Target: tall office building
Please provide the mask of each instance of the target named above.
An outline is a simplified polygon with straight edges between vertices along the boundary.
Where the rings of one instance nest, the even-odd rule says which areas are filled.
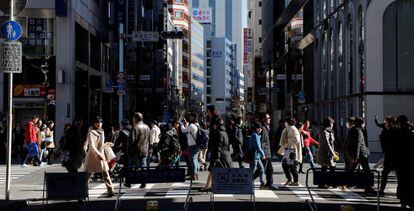
[[[211,93],[211,103],[215,105],[217,110],[221,115],[225,115],[232,110],[230,106],[232,99],[232,87],[234,82],[232,77],[234,64],[234,46],[235,44],[225,37],[215,37],[211,39],[211,86],[207,88],[207,94]]]
[[[198,21],[191,17],[191,78],[191,101],[190,105],[192,106],[194,111],[203,111],[203,106],[207,103],[205,102],[204,87],[205,87],[204,78],[205,67],[204,62],[204,57],[205,53],[204,48],[204,29],[202,25]]]
[[[182,66],[181,79],[182,86],[178,88],[180,89],[180,93],[184,100],[184,106],[186,109],[190,105],[191,91],[191,57],[191,31],[190,27],[191,19],[189,14],[190,10],[187,0],[168,0],[168,10],[172,15],[173,22],[176,27],[184,33],[184,36],[182,40],[182,44],[181,48],[182,52]]]

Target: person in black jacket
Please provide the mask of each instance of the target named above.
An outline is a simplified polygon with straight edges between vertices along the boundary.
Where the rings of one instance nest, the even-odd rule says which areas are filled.
[[[122,121],[122,128],[119,133],[117,137],[114,141],[114,152],[121,152],[120,163],[121,163],[125,166],[128,166],[128,159],[129,157],[128,150],[134,139],[132,131],[132,127],[128,119],[126,119]]]
[[[384,158],[382,175],[381,176],[381,180],[380,195],[385,195],[384,191],[386,187],[388,176],[390,172],[396,170],[395,165],[395,158],[398,147],[393,140],[397,134],[396,133],[396,119],[392,116],[388,116],[384,122],[384,123],[379,124],[377,116],[375,116],[375,122],[378,127],[382,128],[382,131],[379,137]]]
[[[233,150],[233,156],[235,160],[239,163],[239,168],[244,168],[243,161],[242,162],[243,153],[242,149],[243,141],[243,136],[241,128],[241,123],[242,117],[238,117],[234,120],[231,120],[229,126],[228,133],[230,141],[231,146],[232,144]]]
[[[68,157],[62,161],[62,165],[66,168],[68,172],[72,173],[76,173],[81,166],[84,159],[86,155],[83,149],[85,140],[87,135],[83,132],[83,120],[80,118],[76,118],[73,123],[70,127],[65,133],[61,140],[60,145],[62,150],[68,151]]]
[[[270,125],[271,119],[270,114],[267,113],[263,116],[262,121],[262,129],[261,140],[262,148],[265,154],[266,158],[266,159],[262,161],[265,170],[266,178],[266,182],[265,187],[268,189],[272,190],[276,190],[279,188],[273,184],[273,172],[274,172],[271,160],[271,153],[270,136],[271,132],[270,129]],[[259,176],[259,172],[257,170],[254,174],[255,179]]]
[[[229,150],[230,149],[229,144],[229,139],[224,126],[224,121],[220,118],[216,118],[214,122],[213,121],[213,126],[214,130],[210,134],[210,138],[208,148],[209,153],[210,151],[210,163],[208,169],[209,173],[208,176],[207,181],[204,188],[199,191],[203,192],[209,192],[211,188],[212,178],[211,173],[214,167],[227,168],[232,168],[232,161],[231,156]]]
[[[397,119],[397,126],[398,124],[397,135],[394,140],[398,142],[394,145],[397,145],[399,150],[396,154],[396,161],[395,163],[398,183],[397,192],[397,198],[400,199],[401,205],[405,209],[408,205],[412,210],[414,207],[414,194],[412,193],[414,189],[414,181],[412,177],[412,169],[409,167],[412,166],[412,160],[410,156],[413,152],[414,146],[414,134],[408,122],[408,118],[405,116],[399,116]]]
[[[363,118],[356,118],[354,124],[354,125],[350,130],[348,136],[347,150],[349,154],[350,158],[352,164],[351,171],[355,171],[358,165],[361,165],[362,169],[367,172],[370,171],[369,163],[368,162],[369,150],[365,143],[365,137],[363,131],[363,127],[364,129],[365,122]],[[365,192],[368,193],[373,193],[373,191],[372,187],[368,186],[365,187]]]

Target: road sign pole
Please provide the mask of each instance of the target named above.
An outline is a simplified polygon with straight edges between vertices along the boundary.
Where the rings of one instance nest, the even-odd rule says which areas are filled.
[[[11,180],[10,182],[11,176],[11,164],[12,136],[12,132],[13,112],[13,97],[12,93],[13,89],[13,74],[11,71],[9,74],[9,103],[8,110],[9,108],[8,119],[7,144],[6,173],[6,184],[5,197],[5,201],[10,200],[10,189]],[[14,15],[14,0],[10,0],[10,20],[14,21],[13,13]]]
[[[124,44],[123,40],[124,28],[123,23],[120,23],[119,28],[119,73],[123,73],[124,63]],[[119,123],[120,121],[120,124],[123,119],[123,111],[124,107],[123,103],[124,96],[121,94],[119,94]]]

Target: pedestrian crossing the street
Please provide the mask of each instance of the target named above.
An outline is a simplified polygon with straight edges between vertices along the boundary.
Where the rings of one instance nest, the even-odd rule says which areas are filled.
[[[11,182],[18,179],[33,173],[37,171],[43,170],[44,172],[44,169],[50,167],[48,166],[44,166],[40,167],[34,166],[26,167],[22,167],[19,165],[12,165],[11,168]],[[0,166],[0,185],[4,185],[6,182],[6,167],[4,166]]]

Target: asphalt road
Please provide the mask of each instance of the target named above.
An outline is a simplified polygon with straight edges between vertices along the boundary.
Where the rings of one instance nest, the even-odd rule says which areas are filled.
[[[306,201],[310,197],[305,187],[305,175],[301,174],[299,180],[301,184],[299,187],[283,186],[286,180],[279,162],[274,162],[274,180],[279,189],[275,191],[267,190],[259,190],[258,180],[255,181],[255,204],[251,204],[249,195],[225,195],[215,194],[214,210],[253,210],[253,206],[258,210],[309,210]],[[12,165],[12,179],[11,202],[0,201],[0,210],[41,210],[42,204],[44,172],[66,172],[58,163],[52,166],[34,167],[21,167],[17,165]],[[127,189],[122,188],[120,197],[122,210],[145,210],[147,201],[157,201],[161,210],[182,210],[189,189],[190,181],[183,183],[147,184],[146,189],[140,189],[138,184]],[[311,186],[318,210],[340,210],[340,205],[351,205],[360,210],[376,210],[376,198],[372,196],[365,196],[362,189],[349,189],[345,191],[338,189],[321,189]],[[116,196],[111,198],[106,197],[106,190],[104,184],[99,180],[89,182],[89,200],[86,204],[86,210],[114,210]],[[210,193],[201,193],[197,190],[203,187],[207,176],[207,172],[201,172],[199,180],[192,183],[191,194],[193,201],[189,210],[212,210]],[[396,180],[395,175],[391,175],[389,184],[386,190],[386,196],[381,198],[381,210],[399,210],[399,205],[395,195],[396,189]],[[77,210],[82,209],[84,204],[76,201],[52,201],[47,210]],[[4,200],[5,182],[5,168],[3,164],[0,168],[0,198]],[[119,183],[114,183],[116,192],[118,192]],[[310,173],[310,182],[313,177]]]

